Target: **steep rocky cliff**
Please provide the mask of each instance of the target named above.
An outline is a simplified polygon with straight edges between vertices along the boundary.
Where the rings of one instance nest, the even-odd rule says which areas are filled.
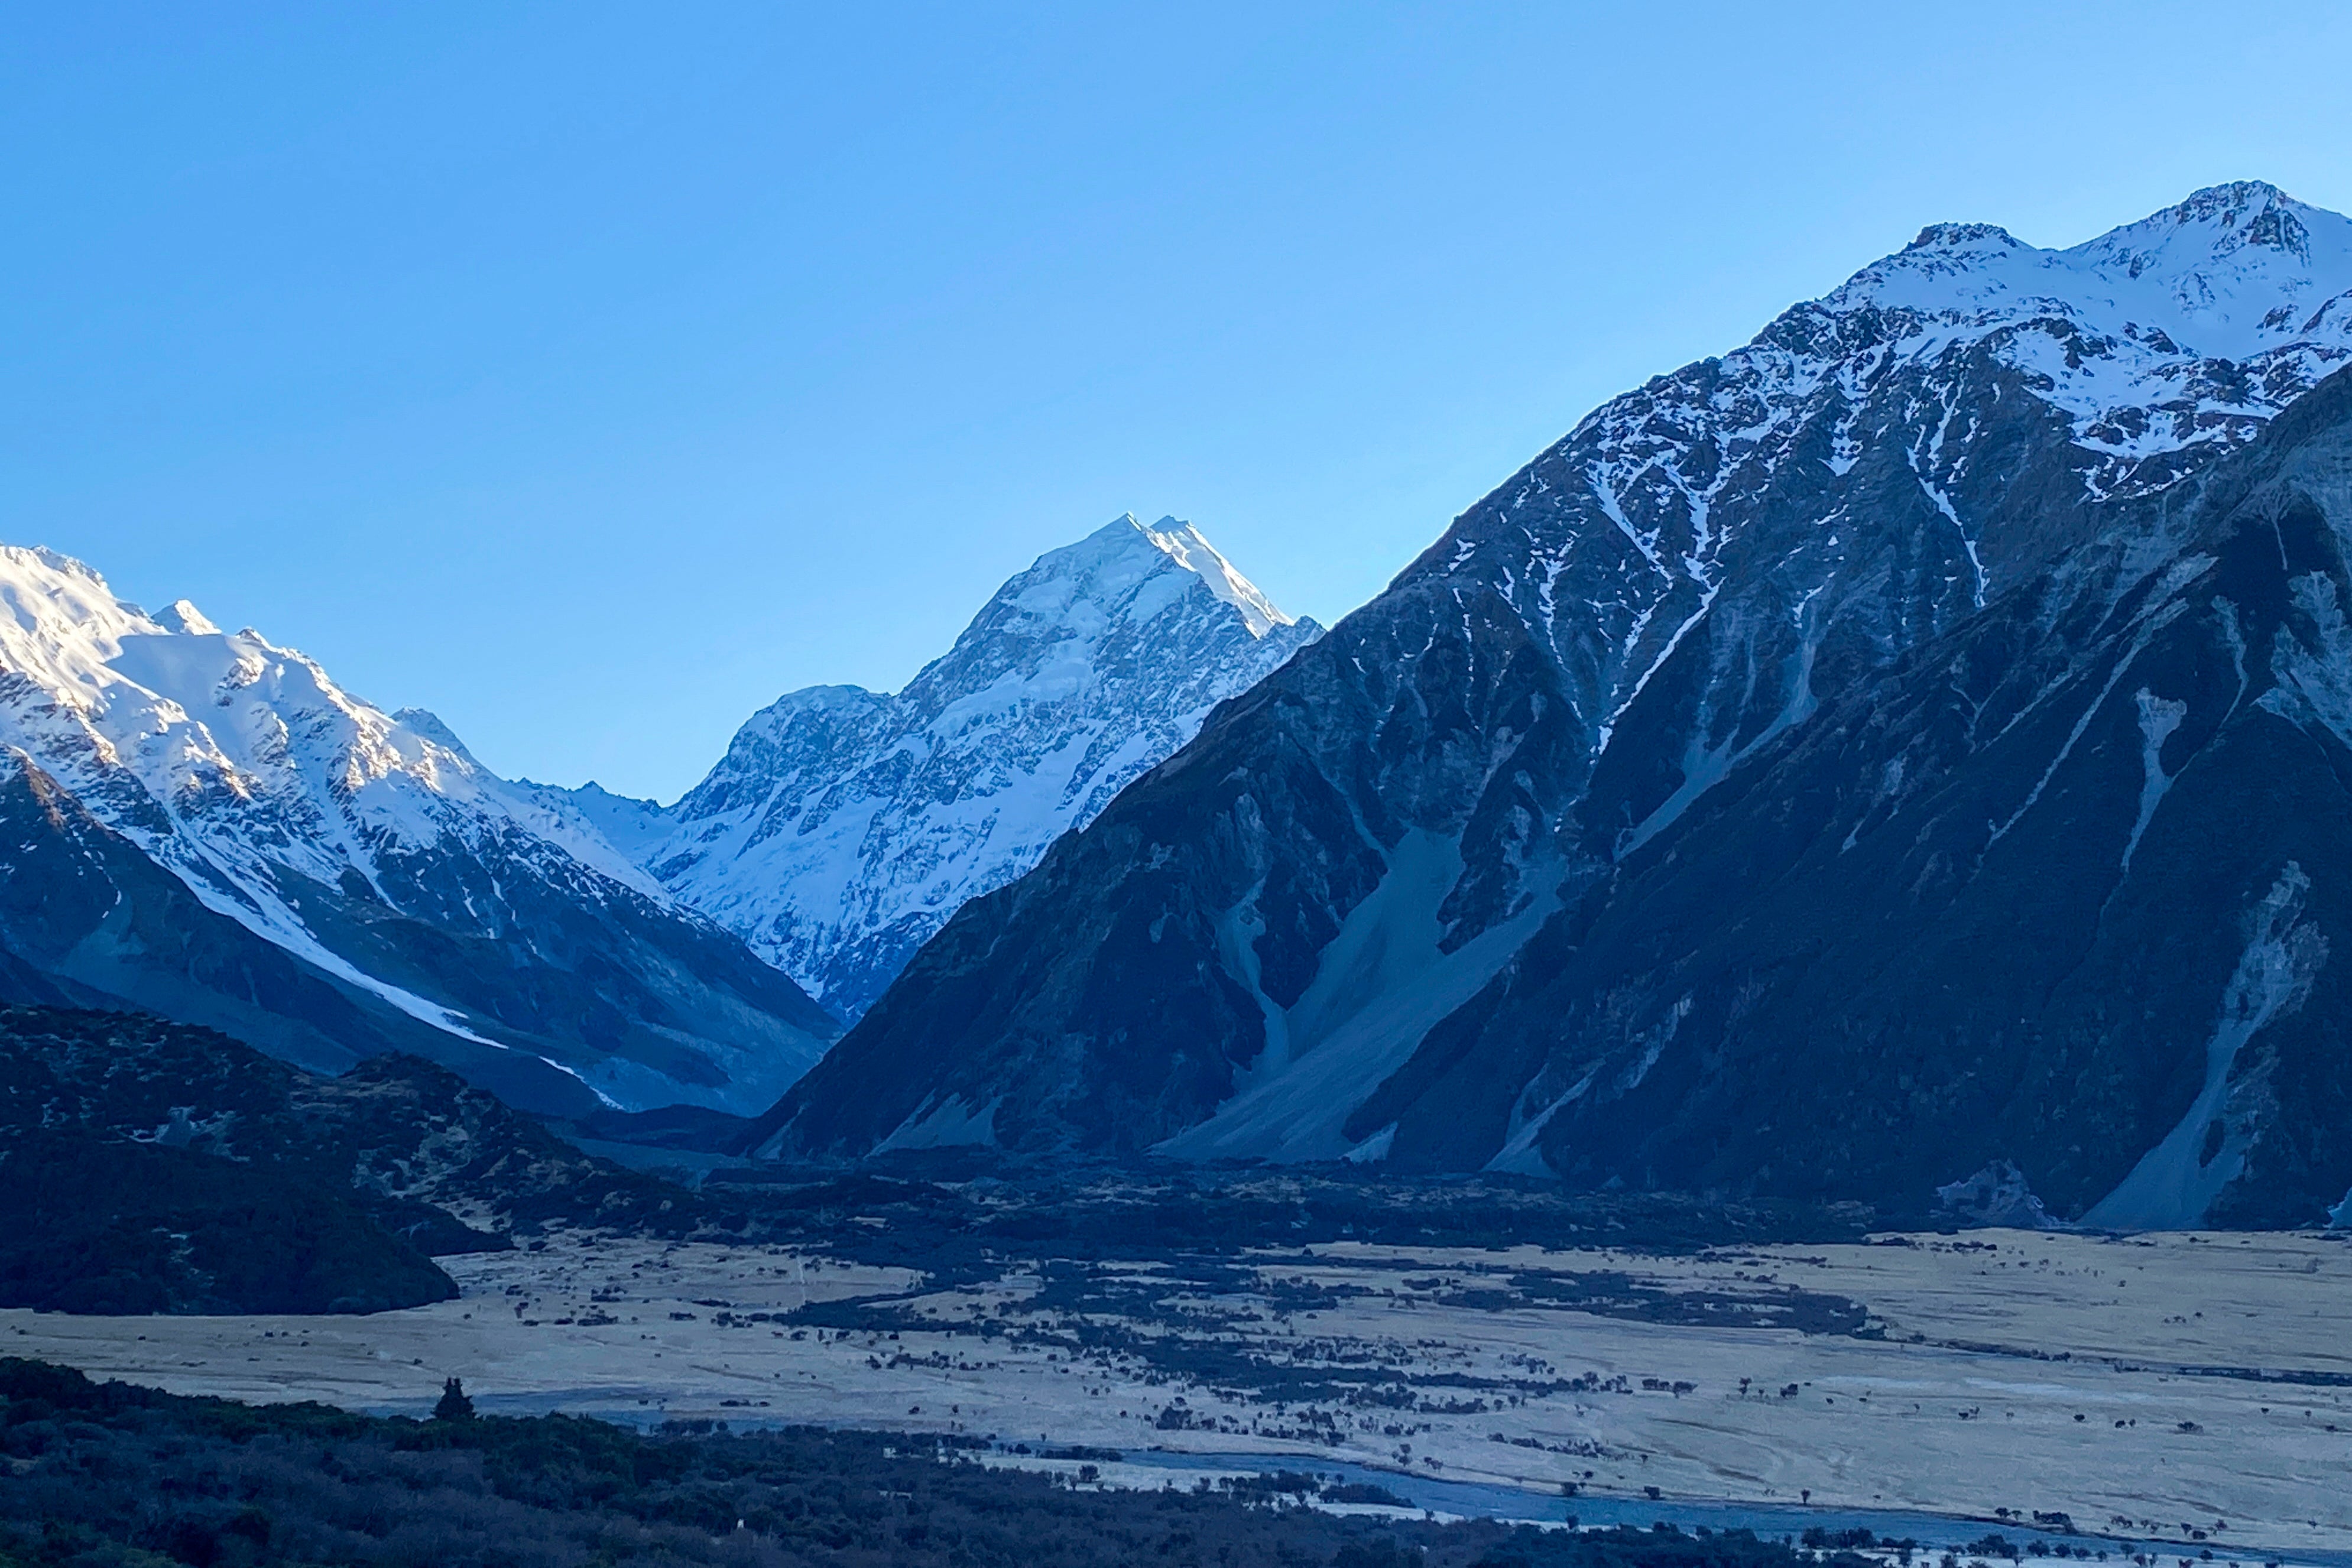
[[[769,1147],[829,1154],[938,1142],[1558,1171],[1580,1180],[1923,1198],[1995,1158],[2015,1158],[2054,1205],[2118,1215],[2143,1201],[2126,1176],[2206,1103],[2235,1105],[2250,1055],[2201,1077],[2212,1019],[2293,1017],[2311,967],[2329,860],[2315,846],[2272,865],[2226,803],[2234,789],[2320,788],[2230,748],[2260,735],[2327,754],[2326,712],[2327,552],[2343,514],[2318,476],[2330,462],[2335,388],[2262,448],[2233,459],[2352,353],[2352,224],[2256,183],[2220,187],[2070,251],[2037,251],[1987,225],[1944,225],[1773,323],[1751,344],[1616,398],[1465,514],[1383,594],[1240,701],[1022,881],[968,907],[761,1128]],[[2100,1006],[2179,987],[2191,1033],[2135,1047],[2095,1155],[2047,1142],[2071,1078],[1949,1091],[2054,1005],[2054,954],[2110,951]],[[1926,731],[2000,722],[1946,762],[1978,797],[1977,842],[1919,848],[1922,759],[1879,730],[1951,688]],[[2233,625],[2248,677],[2204,806],[2179,772],[2205,722],[2185,683],[2134,674],[2163,637],[2205,641],[2165,656],[2226,672]],[[2114,876],[2034,872],[2024,855],[2075,766],[2124,779],[2096,842]],[[2174,827],[2231,867],[2199,904],[2141,883],[2172,852]],[[2195,1169],[2265,1173],[2297,1134],[2234,1133],[2229,1115]],[[2221,1196],[2192,1181],[2148,1214],[2265,1203],[2290,1189],[2265,1178]],[[1859,999],[1875,983],[1916,1031],[1905,1056],[1854,1076],[1890,1037]],[[1884,750],[1847,757],[1841,816],[1822,801],[1822,752],[1858,726]],[[2352,1176],[2310,1146],[2293,1206]],[[2046,983],[2021,1011],[2006,974],[2023,943]],[[1790,873],[1776,853],[1816,878],[1795,904],[1759,903]],[[2245,539],[2268,533],[2273,581],[2252,585]],[[2146,922],[2122,946],[2110,923],[2143,898]],[[2195,941],[2212,961],[2148,971]]]

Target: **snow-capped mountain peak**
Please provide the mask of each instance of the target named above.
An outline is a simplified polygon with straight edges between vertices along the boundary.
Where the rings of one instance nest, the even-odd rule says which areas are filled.
[[[2086,897],[2094,855],[2112,880],[2149,873],[2133,850],[2176,777],[2210,792],[2181,850],[2210,856],[2252,779],[2198,774],[2185,751],[2252,703],[2268,648],[2342,644],[2342,443],[2315,443],[2295,458],[2334,487],[2312,504],[2259,486],[2224,603],[2200,513],[2344,410],[2352,392],[2321,378],[2352,359],[2352,224],[2254,184],[2219,187],[2069,249],[2042,249],[1985,224],[1941,224],[1735,347],[1613,397],[1454,522],[1394,581],[1003,893],[969,904],[761,1126],[780,1150],[846,1152],[975,1135],[1013,1149],[1154,1149],[1183,1157],[1388,1160],[1415,1170],[1494,1167],[1642,1186],[1678,1158],[1694,1188],[1790,1180],[1832,1191],[1874,1132],[1843,1117],[1847,1081],[1903,1071],[1867,1108],[1896,1148],[1976,1126],[1990,1074],[1971,1058],[1927,1095],[1907,1074],[1948,1046],[1950,1007],[1974,987],[2020,1099],[2021,1135],[2039,1148],[2089,1082],[2079,1053],[2123,1036],[2113,998],[2211,947],[2238,914],[2161,916],[2162,940],[2118,944],[2106,922],[2174,906],[2171,888]],[[2238,842],[2264,909],[2240,974],[2283,974],[2299,901],[2273,820]],[[2105,1145],[2207,1051],[2197,1039],[2178,1057],[2115,1056],[2121,1115],[2079,1143]],[[2224,1063],[2168,1149],[2213,1159],[2223,1094],[2275,1092]],[[2142,967],[2074,1011],[2026,1018],[2096,950]],[[2179,1019],[2184,1035],[2250,1011],[2225,957]],[[1913,941],[1929,905],[1968,912],[1921,946],[1937,955],[1889,984],[1875,945]],[[1987,797],[1947,793],[1936,770],[1971,749],[2008,772]],[[1706,926],[1734,956],[1704,972],[1662,968],[1657,956]],[[2292,697],[2340,738],[2344,681],[2313,674]],[[1981,958],[2045,893],[2053,921],[1997,966]],[[2278,814],[2329,823],[2341,770]],[[2094,834],[2086,783],[2045,789],[2071,758],[2116,810]],[[1719,1072],[1719,1120],[1679,1120],[1692,1084]],[[1979,868],[2014,854],[2019,880],[1963,906]],[[1824,769],[1780,793],[1769,771],[1808,747]],[[2200,867],[2180,882],[2229,911],[2240,887]],[[1749,997],[1790,997],[1785,1032],[1764,1036]],[[2305,643],[2252,628],[2291,597]],[[2269,737],[2254,779],[2317,754]],[[2199,649],[2140,658],[2171,615]],[[1619,968],[1592,963],[1603,918],[1622,921]],[[1829,1128],[1811,1165],[1781,1160],[1798,1136]],[[2028,852],[2009,840],[2021,817],[2051,835]],[[1790,1092],[1769,1117],[1751,1099],[1768,1083]],[[1846,1007],[1843,1036],[1811,1026]],[[2053,979],[2013,980],[2047,957]]]
[[[1790,307],[1745,346],[1664,375],[1603,403],[1533,465],[1496,516],[1465,518],[1422,562],[1454,581],[1481,579],[1514,602],[1570,669],[1601,674],[1578,700],[1599,752],[1616,731],[1615,716],[1713,607],[1729,553],[1759,549],[1749,497],[1808,475],[1839,497],[1808,497],[1809,521],[1839,517],[1853,487],[1880,482],[1854,466],[1873,452],[1900,456],[1896,489],[1942,519],[1935,547],[1965,592],[1937,615],[1975,610],[2055,545],[2062,529],[2002,539],[1985,530],[2029,528],[2010,491],[2022,477],[1987,455],[2036,453],[2033,487],[2054,482],[2077,503],[2165,491],[2220,453],[2249,443],[2278,412],[2352,359],[2352,219],[2298,203],[2265,183],[2218,186],[2073,247],[2044,250],[1989,224],[1936,224],[1821,298]],[[1855,581],[1852,570],[1820,575],[1862,536],[1852,526],[1793,530],[1783,542],[1789,580],[1824,586]],[[1531,543],[1520,511],[1561,507],[1580,518],[1561,541]],[[2051,418],[2062,439],[1983,443],[1989,431]],[[1810,629],[1835,601],[1821,600],[1799,618]],[[1598,572],[1584,581],[1570,558]]]
[[[2242,361],[2318,335],[2340,353],[2350,324],[2337,319],[2331,329],[2323,313],[2352,289],[2352,220],[2296,202],[2270,184],[2250,182],[2201,190],[2181,203],[2066,250],[2040,250],[1990,225],[1933,225],[1908,246],[1858,273],[1822,304],[1839,312],[1865,308],[1910,312],[1949,329],[1986,325],[2036,310],[2074,318],[2101,332],[2146,345],[2152,354]]]
[[[219,634],[220,628],[205,616],[191,601],[184,598],[175,601],[153,618],[167,630],[194,635]]]
[[[731,928],[844,1017],[856,1017],[960,904],[1026,872],[1055,837],[1091,820],[1124,785],[1181,747],[1216,703],[1255,684],[1321,630],[1283,612],[1191,525],[1169,517],[1149,527],[1129,514],[1043,557],[1003,585],[944,653],[892,695],[837,685],[793,691],[751,716],[706,780],[668,810],[595,790],[550,791],[650,869],[676,896]]]
[[[1116,624],[1147,621],[1198,585],[1235,612],[1251,637],[1259,638],[1297,622],[1230,564],[1195,527],[1171,517],[1147,527],[1131,514],[1124,514],[1074,544],[1045,552],[1028,570],[1011,580],[958,641],[998,639],[1017,626],[1035,634],[1059,626],[1078,639],[1092,637]],[[919,674],[909,692],[925,680]]]
[[[100,575],[80,561],[46,548],[0,547],[0,659],[8,668],[55,688],[59,698],[79,708],[96,704],[106,680],[102,668],[127,637],[166,631],[135,605],[116,599]]]
[[[1218,599],[1234,608],[1254,637],[1264,637],[1276,627],[1296,624],[1296,619],[1280,610],[1252,582],[1234,569],[1196,527],[1165,516],[1156,526],[1145,527],[1129,513],[1118,520],[1134,528],[1177,564],[1195,573]]]
[[[731,1079],[751,1104],[804,1068],[832,1031],[830,1021],[671,897],[581,817],[490,775],[436,716],[418,709],[391,715],[343,690],[318,663],[249,629],[225,633],[184,599],[155,616],[116,596],[93,569],[48,549],[0,547],[0,747],[40,774],[139,852],[179,879],[203,906],[323,974],[479,1053],[570,1030],[558,1014],[596,1019],[560,1069],[619,1103],[724,1103]],[[749,1051],[721,1068],[694,1063],[685,1030],[655,1050],[616,1051],[632,983],[616,977],[634,964],[665,1010],[704,984],[673,968],[676,951],[708,948],[718,969],[740,968],[751,991],[788,1018],[728,1024],[783,1047],[768,1061]],[[553,1001],[572,978],[554,979],[582,951],[606,942],[614,994],[595,1008]],[[446,974],[471,940],[497,944],[504,977]],[[492,1000],[503,985],[520,983],[530,997]]]
[[[2312,260],[2312,228],[2344,225],[2344,218],[2297,201],[2266,181],[2233,182],[2201,189],[2177,204],[2091,243],[2118,256],[2136,270],[2161,265],[2167,255],[2196,264],[2251,248],[2274,250],[2308,263]]]
[[[182,848],[208,862],[205,880],[242,881],[257,869],[231,870],[251,852],[238,827],[220,820],[232,802],[272,804],[305,826],[303,834],[271,850],[324,881],[369,858],[368,840],[414,845],[439,836],[394,781],[407,780],[431,795],[472,800],[483,793],[483,779],[460,747],[443,744],[343,692],[313,660],[250,632],[222,632],[184,600],[155,618],[114,595],[96,570],[49,550],[0,549],[0,661],[24,679],[7,716],[11,738],[72,789],[118,786],[103,770],[127,768],[181,828]]]
[[[2018,249],[2022,244],[2000,225],[1978,223],[1948,223],[1929,224],[1905,248],[1905,253],[1933,251],[1957,254],[1977,249]]]

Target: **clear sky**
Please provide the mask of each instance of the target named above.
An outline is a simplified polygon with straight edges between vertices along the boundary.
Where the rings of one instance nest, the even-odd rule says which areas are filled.
[[[1002,578],[1122,511],[1193,520],[1282,605],[1329,622],[1369,597],[1464,508],[1614,390],[1729,346],[1937,220],[1997,221],[2034,244],[2072,244],[2223,179],[2266,178],[2320,205],[2352,210],[2352,8],[2338,5],[187,5],[15,6],[0,32],[0,538],[79,554],[151,607],[176,597],[310,653],[370,700],[435,708],[499,771],[670,798],[698,778],[744,716],[787,688],[824,681],[893,687],[940,651]]]

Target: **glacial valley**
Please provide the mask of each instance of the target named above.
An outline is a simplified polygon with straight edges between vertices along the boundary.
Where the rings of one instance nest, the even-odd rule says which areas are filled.
[[[1346,1473],[1430,1508],[1473,1495],[1506,1517],[1594,1522],[1876,1521],[1880,1533],[1963,1542],[1986,1533],[2224,1561],[2339,1563],[2352,1554],[2352,1495],[2322,1480],[2352,1466],[2352,1339],[2344,1333],[2352,1249],[2334,1234],[2193,1232],[2128,1238],[1994,1230],[1660,1252],[1321,1244],[1223,1257],[1005,1260],[950,1278],[785,1247],[652,1241],[559,1229],[541,1247],[444,1260],[459,1299],[373,1316],[99,1318],[0,1312],[0,1349],[180,1392],[423,1415],[449,1376],[461,1377],[484,1413],[574,1412],[645,1427],[679,1420],[931,1431],[992,1439],[992,1459],[1148,1488],[1255,1469]]]

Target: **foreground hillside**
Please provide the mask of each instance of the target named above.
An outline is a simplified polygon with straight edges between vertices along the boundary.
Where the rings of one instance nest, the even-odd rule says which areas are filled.
[[[1443,1524],[1269,1506],[1316,1492],[1314,1477],[1280,1477],[1255,1493],[1130,1492],[1067,1487],[1054,1476],[982,1467],[968,1446],[888,1434],[796,1428],[736,1437],[684,1431],[648,1437],[572,1417],[375,1419],[310,1405],[265,1407],[174,1396],[20,1359],[0,1361],[0,1563],[11,1568],[336,1563],[558,1568],[572,1564],[718,1563],[758,1568],[864,1568],[883,1563],[988,1568],[1111,1568],[1111,1564],[1277,1563],[1344,1568],[1759,1568],[1862,1567],[1860,1559],[1741,1537],[1623,1531],[1579,1534],[1478,1522]]]
[[[667,1209],[677,1190],[591,1159],[444,1069],[413,1057],[373,1057],[341,1077],[321,1077],[272,1060],[213,1031],[139,1015],[51,1009],[0,1009],[0,1304],[85,1313],[374,1312],[451,1298],[457,1287],[429,1259],[499,1249],[552,1221],[676,1230]]]

